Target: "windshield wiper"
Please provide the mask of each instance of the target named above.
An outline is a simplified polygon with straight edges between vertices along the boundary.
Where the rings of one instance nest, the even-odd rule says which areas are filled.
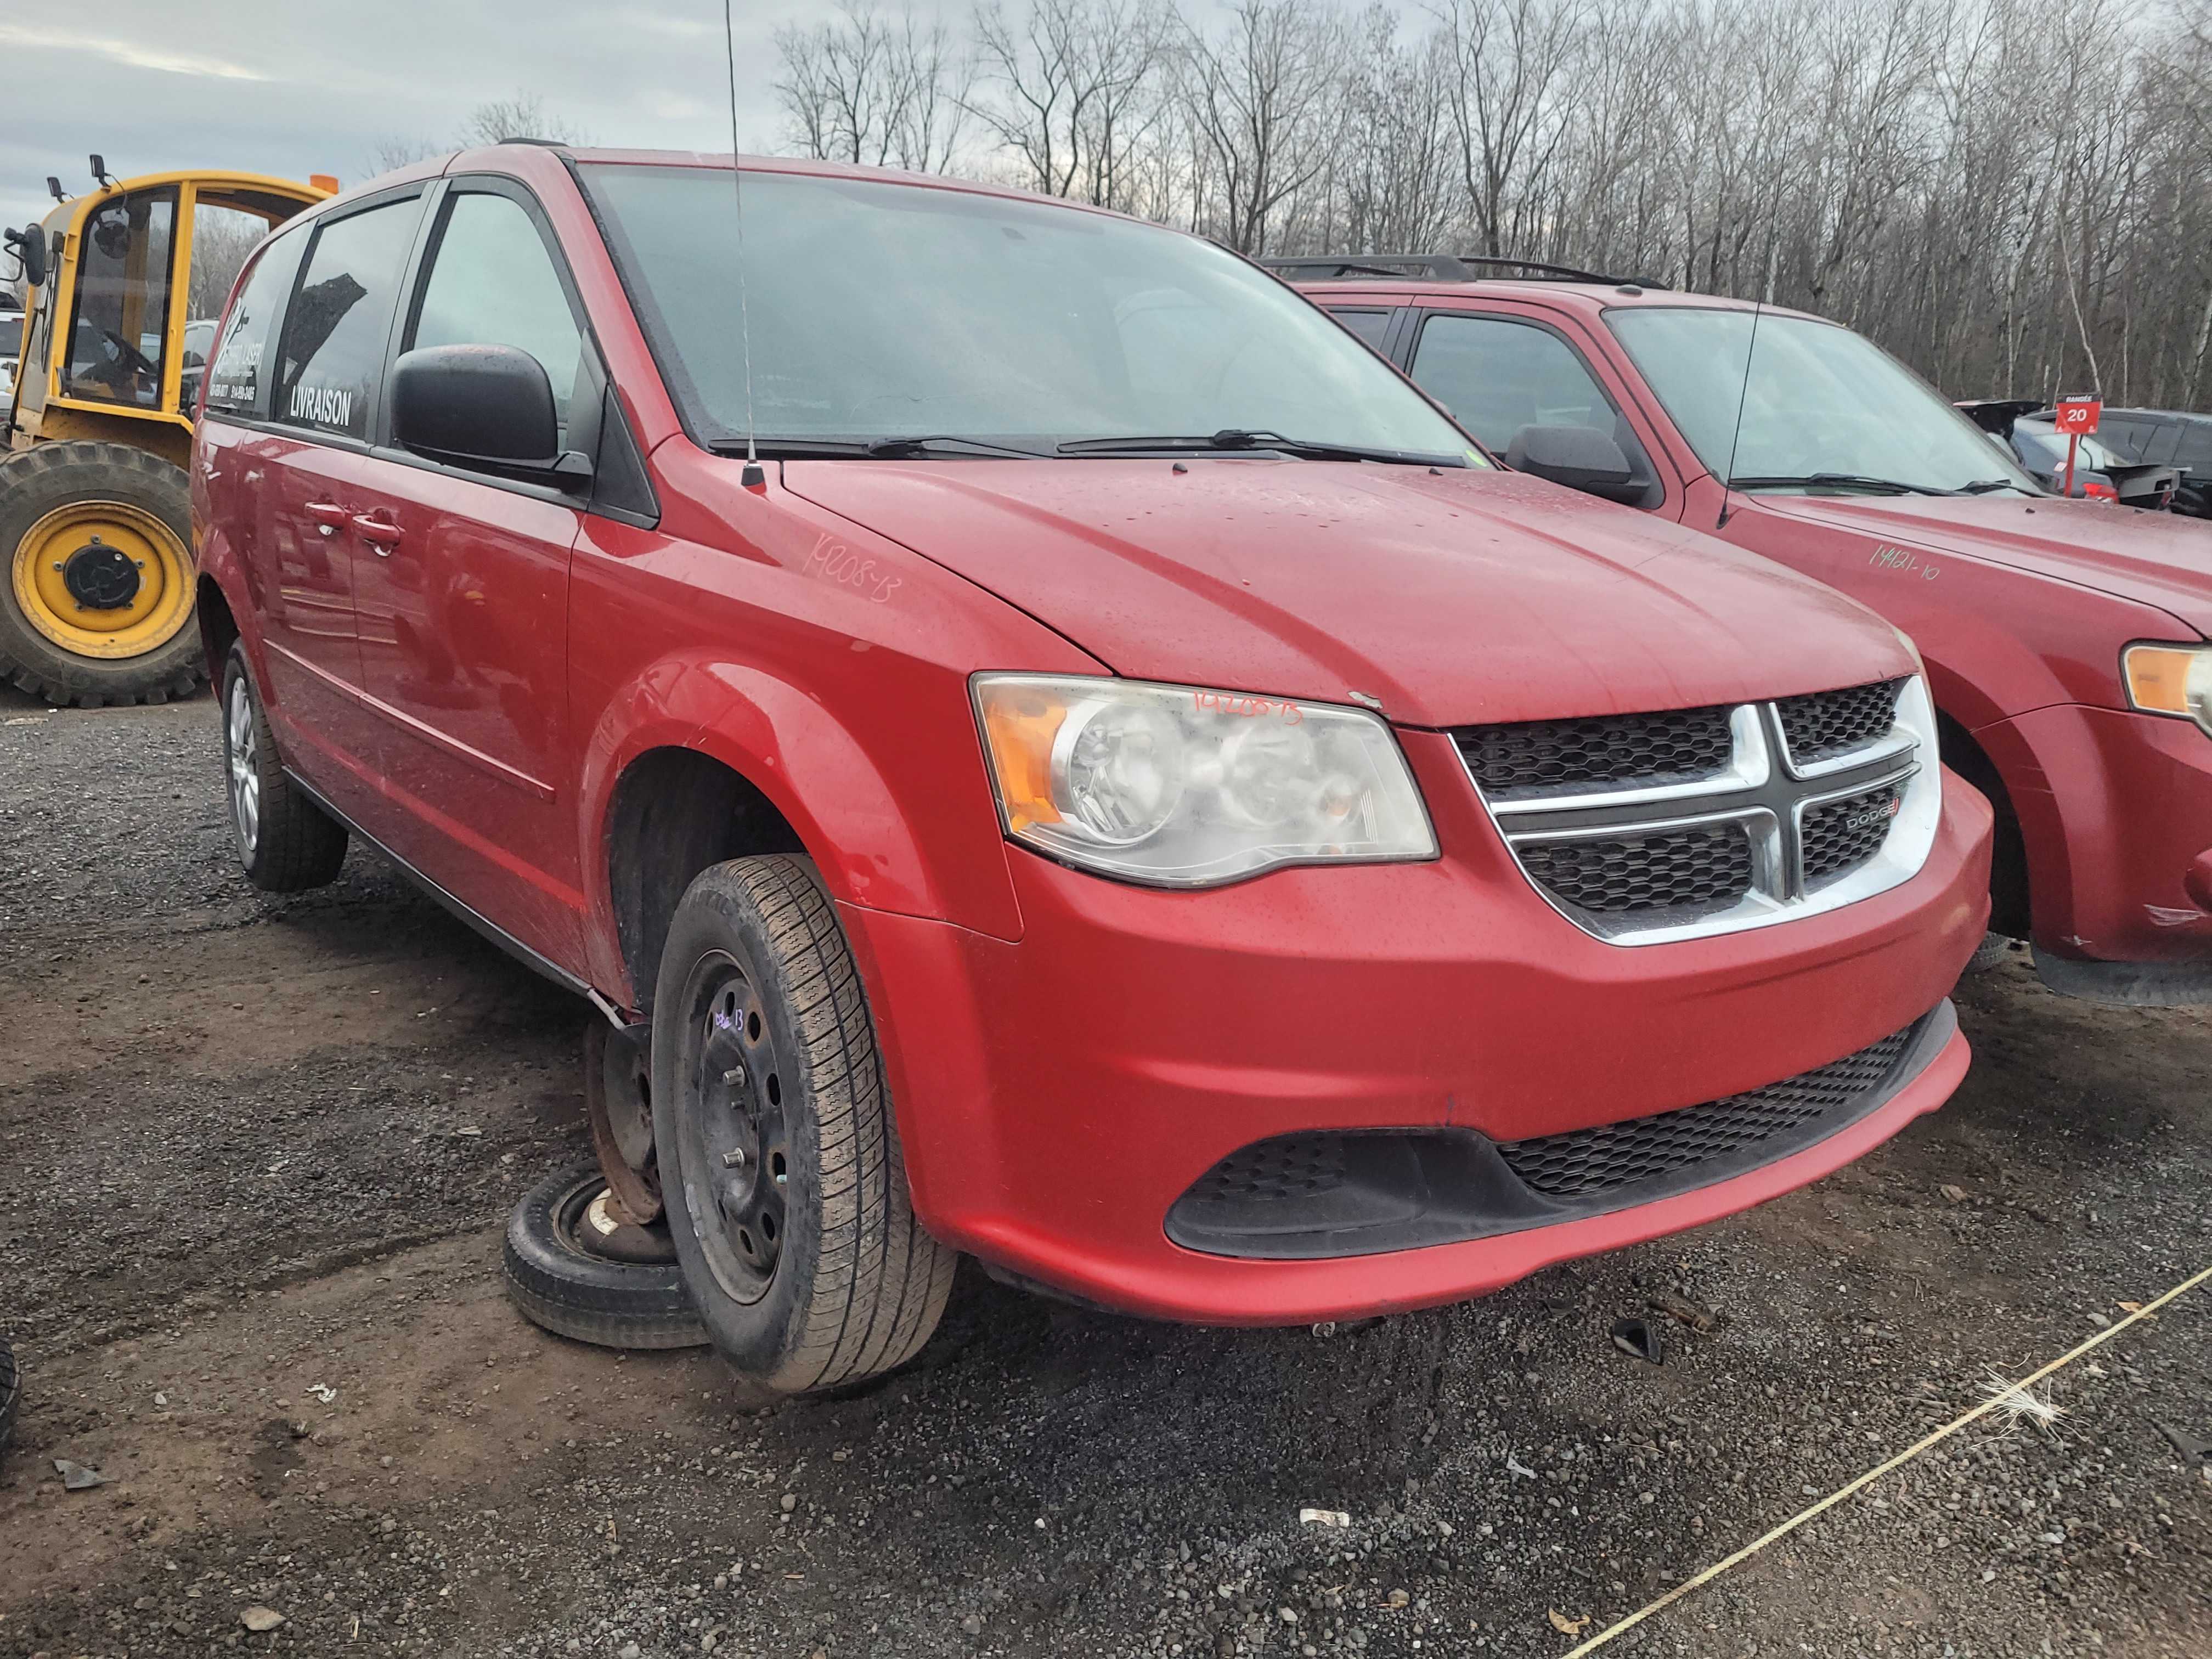
[[[1070,441],[1057,445],[1057,453],[1066,455],[1107,454],[1167,451],[1221,453],[1275,452],[1304,459],[1337,461],[1374,461],[1386,464],[1464,466],[1463,458],[1453,453],[1432,453],[1292,439],[1267,429],[1224,428],[1210,434],[1139,435]]]
[[[1959,487],[1955,493],[1963,495],[1978,495],[2004,489],[2011,489],[2027,493],[2022,486],[2015,481],[2000,478],[1973,481]]]
[[[775,459],[923,459],[936,447],[960,445],[992,453],[1030,459],[1045,459],[1043,453],[950,434],[871,439],[815,438],[761,436],[754,443],[761,456]],[[742,458],[748,451],[744,440],[721,440],[707,446],[714,454]]]
[[[1731,489],[1785,488],[1815,486],[1885,493],[1947,496],[1960,493],[1950,489],[1874,477],[1836,472],[1820,472],[1809,474],[1746,477],[1729,479],[1729,483]]]
[[[1044,459],[1040,451],[953,434],[932,434],[887,438],[866,444],[865,452],[872,457],[894,459],[926,459],[932,448],[943,446],[960,446],[995,454],[1028,459]]]

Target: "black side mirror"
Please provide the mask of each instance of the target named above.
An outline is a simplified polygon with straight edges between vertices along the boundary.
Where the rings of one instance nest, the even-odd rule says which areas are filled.
[[[0,234],[0,238],[16,256],[21,264],[22,279],[29,287],[43,287],[48,275],[46,244],[39,226],[34,223],[21,230],[9,229]]]
[[[1643,498],[1646,486],[1635,481],[1626,456],[1611,436],[1590,428],[1577,426],[1528,426],[1515,433],[1504,454],[1508,466],[1607,500],[1633,505]]]
[[[393,441],[401,447],[439,461],[537,476],[565,485],[588,483],[591,471],[586,457],[558,452],[558,417],[548,376],[535,357],[514,347],[489,344],[453,344],[415,349],[398,358],[390,380]]]

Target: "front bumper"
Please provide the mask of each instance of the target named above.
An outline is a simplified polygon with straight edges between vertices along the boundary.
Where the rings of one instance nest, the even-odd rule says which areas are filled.
[[[1753,1169],[1636,1206],[1465,1242],[1318,1260],[1256,1260],[1202,1253],[1171,1243],[1164,1223],[1177,1198],[1228,1153],[1271,1137],[1306,1130],[1449,1129],[1514,1142],[1707,1103],[1810,1071],[1905,1029],[1938,1008],[1981,936],[1986,913],[1989,811],[1978,795],[1947,775],[1944,818],[1927,863],[1908,883],[1842,910],[1748,933],[1628,949],[1589,938],[1548,908],[1521,876],[1471,792],[1442,787],[1459,765],[1445,738],[1409,732],[1405,744],[1427,792],[1445,858],[1433,864],[1287,870],[1206,893],[1152,891],[1108,882],[1009,849],[1024,934],[1013,944],[930,921],[843,906],[886,1055],[917,1212],[933,1234],[999,1268],[1092,1303],[1158,1316],[1221,1324],[1293,1323],[1410,1309],[1486,1293],[1553,1261],[1621,1246],[1730,1213],[1826,1174],[1946,1099],[1965,1070],[1967,1048],[1954,1030],[1879,1106],[1824,1139]]]
[[[1983,728],[1975,734],[2003,777],[2027,851],[2034,936],[2039,953],[2085,963],[2142,963],[2212,969],[2212,738],[2186,720],[2068,703],[2050,707]]]

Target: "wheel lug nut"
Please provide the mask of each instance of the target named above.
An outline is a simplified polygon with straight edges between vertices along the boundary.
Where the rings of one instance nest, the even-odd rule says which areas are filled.
[[[745,1068],[740,1064],[726,1070],[721,1075],[721,1082],[726,1085],[742,1085],[745,1080]]]
[[[746,1162],[746,1155],[742,1149],[733,1149],[725,1152],[722,1156],[722,1161],[725,1167],[730,1169],[742,1169]]]

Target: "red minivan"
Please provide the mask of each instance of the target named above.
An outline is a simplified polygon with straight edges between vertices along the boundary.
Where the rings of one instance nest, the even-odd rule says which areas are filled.
[[[1754,556],[1494,467],[1418,392],[1290,289],[1206,241],[1101,211],[971,185],[793,162],[514,145],[420,165],[320,205],[269,240],[240,279],[208,378],[192,476],[203,623],[222,691],[234,827],[251,878],[278,891],[327,881],[357,835],[526,961],[597,1004],[650,1085],[602,1144],[609,1189],[660,1206],[698,1318],[744,1376],[784,1393],[842,1384],[907,1358],[935,1324],[957,1251],[1052,1293],[1159,1317],[1232,1323],[1313,1322],[1470,1297],[1551,1263],[1717,1218],[1832,1170],[1946,1098],[1967,1062],[1947,994],[1984,927],[1990,811],[1937,763],[1934,708],[1911,643],[1849,599]]]
[[[1869,339],[1808,314],[1572,272],[1487,278],[1455,257],[1364,255],[1270,261],[1451,409],[1462,426],[1510,463],[1720,538],[1838,587],[1908,630],[1925,656],[1946,760],[1996,805],[1992,927],[2031,942],[2038,975],[2060,993],[2129,1004],[2212,1004],[2212,527],[2170,514],[2050,496],[2011,453]],[[1569,444],[1564,471],[1541,450]]]

